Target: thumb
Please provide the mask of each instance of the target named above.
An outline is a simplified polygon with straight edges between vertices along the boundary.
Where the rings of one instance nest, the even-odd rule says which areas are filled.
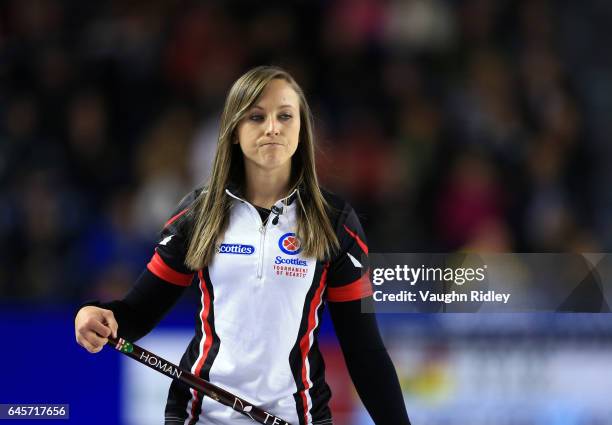
[[[105,310],[101,313],[107,326],[110,328],[112,337],[117,339],[118,324],[116,320],[112,311],[110,310]]]

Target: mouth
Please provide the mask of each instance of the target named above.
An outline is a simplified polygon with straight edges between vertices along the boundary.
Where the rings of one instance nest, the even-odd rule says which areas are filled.
[[[271,142],[267,142],[259,145],[259,147],[274,146],[279,146],[277,147],[285,146],[281,143]]]

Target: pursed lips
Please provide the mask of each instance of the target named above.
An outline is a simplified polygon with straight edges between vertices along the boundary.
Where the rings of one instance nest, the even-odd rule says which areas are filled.
[[[273,141],[268,141],[266,142],[262,143],[258,146],[260,147],[269,146],[284,146],[282,143]]]

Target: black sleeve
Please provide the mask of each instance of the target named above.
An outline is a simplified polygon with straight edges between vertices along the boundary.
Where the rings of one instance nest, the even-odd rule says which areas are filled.
[[[336,235],[340,244],[340,248],[336,256],[330,261],[328,270],[326,296],[326,300],[330,302],[343,302],[357,300],[372,295],[372,290],[368,270],[368,249],[366,239],[360,222],[354,210],[348,203],[345,202],[336,219],[335,228]]]
[[[118,335],[130,341],[135,341],[143,337],[153,329],[183,294],[185,287],[170,284],[154,275],[151,271],[145,269],[129,292],[123,299],[107,303],[99,303],[99,307],[108,309],[112,311],[118,324]]]
[[[348,302],[328,303],[330,313],[349,373],[362,402],[373,420],[377,424],[410,425],[398,378],[394,367],[381,338],[376,321],[375,314],[361,312],[362,299]],[[362,300],[372,303],[372,297]]]

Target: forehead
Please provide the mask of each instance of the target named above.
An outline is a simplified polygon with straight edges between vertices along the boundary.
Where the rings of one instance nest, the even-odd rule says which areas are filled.
[[[285,105],[292,106],[298,108],[299,106],[299,98],[296,92],[288,82],[282,79],[274,79],[267,84],[260,96],[255,102],[253,106],[257,106],[265,108],[278,107]]]

